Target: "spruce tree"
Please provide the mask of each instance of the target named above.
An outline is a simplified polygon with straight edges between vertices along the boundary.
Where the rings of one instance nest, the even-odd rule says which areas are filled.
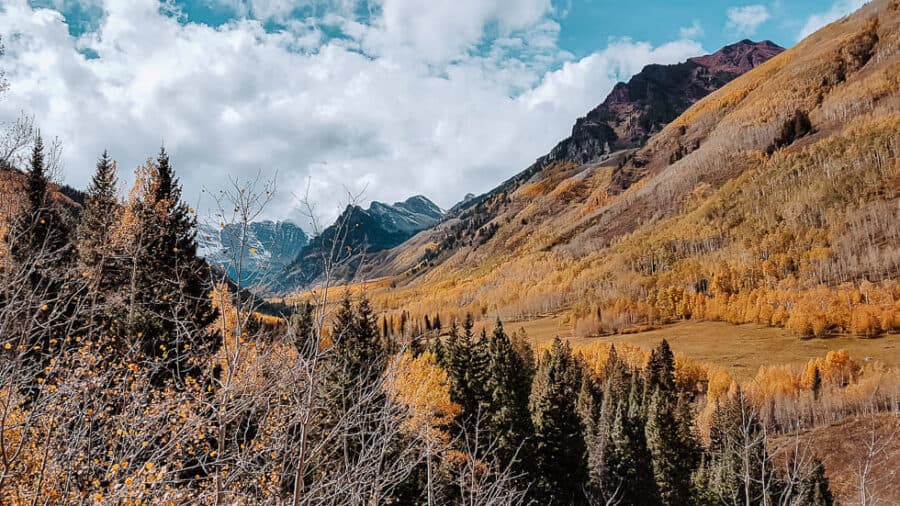
[[[36,398],[47,378],[45,368],[65,339],[74,313],[76,287],[69,285],[72,248],[70,240],[70,225],[66,217],[51,199],[48,190],[49,185],[44,164],[43,142],[39,134],[33,146],[26,189],[27,198],[13,219],[6,239],[16,271],[28,274],[20,281],[28,285],[24,291],[21,286],[2,286],[0,291],[15,289],[14,293],[0,294],[0,305],[4,304],[7,297],[14,297],[29,307],[29,312],[35,316],[28,322],[29,330],[22,336],[27,340],[19,343],[25,348],[24,358],[30,363],[29,371],[34,372],[23,392],[30,403]]]
[[[44,159],[44,145],[39,133],[34,141],[26,187],[27,200],[14,218],[9,235],[7,239],[13,260],[21,266],[30,266],[25,269],[31,272],[29,280],[36,289],[38,286],[51,289],[51,293],[46,294],[48,298],[57,298],[56,287],[47,286],[47,282],[52,285],[54,279],[58,281],[63,277],[65,270],[71,259],[70,228],[59,209],[52,203],[48,191],[49,182],[47,177]]]
[[[332,451],[341,456],[334,464],[340,469],[346,470],[355,466],[365,446],[371,443],[371,437],[377,437],[378,415],[386,400],[381,383],[381,377],[385,370],[386,356],[380,344],[377,319],[372,313],[368,300],[363,297],[354,308],[349,293],[346,292],[334,317],[332,328],[332,352],[327,364],[324,395],[328,402],[321,429],[330,432],[338,429],[341,436],[336,443],[340,446]]]
[[[94,286],[94,295],[106,295],[116,284],[116,280],[112,279],[115,274],[115,266],[110,249],[113,230],[119,218],[118,213],[120,207],[117,196],[117,181],[115,165],[105,150],[98,162],[90,185],[77,229],[76,243],[78,258],[77,268],[81,275],[90,279]]]
[[[454,320],[451,326],[444,349],[443,365],[449,376],[451,400],[461,406],[462,410],[459,418],[466,428],[470,428],[485,415],[484,411],[489,402],[486,384],[489,360],[487,339],[476,339],[473,332],[474,324],[471,314],[466,314],[461,335],[457,324]]]
[[[670,505],[692,505],[692,476],[698,463],[698,452],[697,447],[690,433],[685,434],[684,429],[679,423],[676,405],[661,388],[656,388],[651,396],[647,412],[647,421],[645,429],[647,445],[652,457],[653,474],[663,503]]]
[[[773,490],[774,477],[766,446],[766,436],[755,408],[740,388],[718,405],[713,418],[710,434],[709,490],[720,502],[744,504],[756,504],[770,501]]]
[[[211,277],[208,265],[197,254],[195,219],[181,197],[181,188],[175,176],[165,149],[161,149],[156,162],[149,162],[138,175],[136,187],[128,204],[123,220],[130,236],[121,246],[125,251],[120,255],[129,257],[125,282],[130,297],[126,303],[127,325],[130,336],[140,342],[143,354],[157,362],[158,370],[152,381],[155,386],[162,386],[171,379],[179,386],[188,376],[197,377],[203,367],[204,358],[216,352],[222,337],[208,328],[217,315],[210,301]]]
[[[699,448],[691,432],[691,418],[689,404],[675,392],[674,371],[674,357],[667,342],[663,340],[652,352],[645,371],[645,390],[650,398],[645,398],[646,406],[646,421],[645,432],[648,448],[652,456],[653,473],[662,501],[666,504],[677,505],[690,504],[692,500],[692,476],[699,461]]]
[[[514,469],[523,470],[524,464],[530,461],[530,441],[533,431],[528,405],[532,381],[530,372],[512,346],[499,319],[498,319],[489,344],[489,363],[487,383],[491,434],[496,440],[497,455],[500,460],[501,469],[516,461]]]
[[[674,371],[674,356],[667,341],[663,339],[660,344],[651,351],[651,355],[645,369],[645,384],[648,390],[648,396],[652,394],[653,390],[658,388],[665,392],[674,392],[675,388]]]
[[[577,406],[584,430],[584,436],[587,452],[588,486],[590,497],[602,497],[602,490],[601,476],[603,460],[603,453],[606,448],[609,425],[603,417],[603,406],[604,400],[601,383],[592,372],[585,370],[577,402]]]
[[[800,488],[799,500],[794,504],[802,504],[806,506],[833,506],[834,500],[832,493],[829,486],[829,481],[825,473],[825,468],[823,463],[817,457],[813,463],[811,472],[801,481]]]
[[[541,504],[585,504],[587,499],[584,492],[587,476],[586,451],[581,422],[576,407],[582,373],[573,356],[569,347],[556,337],[549,352],[545,352],[537,371],[531,393],[529,405],[535,432],[535,481],[533,485],[534,498]]]
[[[315,332],[315,313],[314,306],[308,301],[301,304],[295,308],[290,320],[290,330],[289,335],[296,350],[301,357],[311,357],[316,351],[317,342]]]
[[[822,378],[821,373],[818,367],[819,366],[815,366],[814,371],[811,387],[813,394],[814,400],[818,401],[822,385]]]

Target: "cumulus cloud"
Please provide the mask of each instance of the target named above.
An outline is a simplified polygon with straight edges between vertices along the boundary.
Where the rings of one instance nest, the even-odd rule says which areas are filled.
[[[684,27],[679,28],[679,36],[683,39],[696,39],[704,36],[704,31],[702,26],[698,20],[694,20],[690,26]]]
[[[757,4],[746,6],[729,8],[727,11],[727,19],[726,28],[735,31],[739,36],[752,35],[760,25],[769,19],[770,15],[766,6]]]
[[[267,211],[270,218],[298,218],[294,196],[309,188],[326,220],[338,212],[344,189],[365,190],[365,200],[397,201],[421,192],[447,208],[468,192],[483,192],[525,167],[567,133],[574,119],[601,101],[617,80],[625,79],[649,62],[674,62],[703,52],[695,42],[679,41],[657,47],[628,40],[614,41],[604,50],[547,72],[567,56],[555,46],[559,26],[547,16],[546,4],[522,0],[521,12],[503,14],[499,0],[489,7],[470,5],[486,24],[504,26],[485,52],[465,49],[482,39],[485,28],[447,19],[464,34],[441,48],[391,13],[367,23],[337,14],[333,20],[345,36],[328,40],[316,23],[297,22],[280,31],[267,31],[261,21],[244,16],[218,27],[186,22],[161,12],[159,0],[103,0],[104,13],[96,30],[74,39],[57,10],[32,8],[26,0],[7,0],[0,16],[8,53],[3,64],[12,87],[0,106],[0,120],[9,120],[23,110],[33,113],[48,135],[58,135],[65,143],[66,181],[78,187],[87,185],[97,155],[107,148],[119,162],[123,178],[165,143],[185,188],[185,197],[203,209],[202,188],[214,191],[226,185],[228,177],[278,176],[279,198]],[[412,2],[398,1],[397,12],[413,16]]]
[[[521,99],[529,110],[537,112],[545,112],[549,109],[563,109],[568,117],[573,118],[582,115],[599,102],[597,90],[604,90],[604,96],[616,83],[636,73],[650,62],[668,64],[683,61],[688,57],[701,54],[703,50],[699,43],[688,40],[681,40],[668,43],[655,47],[645,42],[635,42],[629,39],[622,39],[613,42],[605,49],[573,62],[566,62],[561,69],[547,73],[537,87],[524,94]],[[566,101],[560,101],[560,97],[567,97]]]
[[[817,13],[810,16],[805,23],[798,37],[798,40],[802,39],[813,33],[822,27],[851,13],[866,4],[869,0],[839,0],[831,4],[830,8],[826,11]]]

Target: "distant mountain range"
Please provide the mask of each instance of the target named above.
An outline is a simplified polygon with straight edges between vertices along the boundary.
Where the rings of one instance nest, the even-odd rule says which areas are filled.
[[[242,285],[268,286],[282,276],[285,266],[294,260],[297,254],[308,242],[307,234],[298,226],[288,221],[263,221],[250,223],[247,230],[242,255],[237,254],[241,244],[242,231],[239,224],[228,224],[223,227],[200,223],[197,236],[198,253],[207,259],[210,264],[225,271],[232,280],[237,280],[239,264],[240,265]]]
[[[356,205],[348,205],[335,223],[324,230],[300,250],[293,263],[288,266],[288,287],[305,285],[317,279],[322,273],[322,254],[330,255],[339,268],[341,277],[348,277],[361,265],[353,259],[361,258],[363,253],[373,253],[398,246],[417,233],[435,225],[444,217],[444,211],[426,197],[419,195],[391,205],[375,201],[366,209]]]

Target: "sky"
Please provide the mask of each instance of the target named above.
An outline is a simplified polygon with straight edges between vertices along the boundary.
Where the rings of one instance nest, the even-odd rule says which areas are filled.
[[[771,40],[788,48],[816,29],[857,9],[864,0],[679,1],[519,0],[0,0],[0,31],[6,51],[0,62],[10,86],[0,101],[0,123],[8,124],[21,114],[33,115],[44,136],[63,142],[63,181],[78,188],[86,187],[98,156],[106,148],[117,162],[125,195],[133,170],[165,145],[184,187],[184,198],[205,214],[214,204],[209,196],[232,183],[258,177],[276,182],[277,193],[262,217],[291,220],[310,229],[300,201],[308,194],[323,222],[335,217],[353,194],[363,205],[372,200],[395,202],[420,193],[447,209],[469,193],[483,193],[526,167],[569,133],[574,120],[601,102],[617,81],[626,80],[648,63],[675,63],[742,39]]]

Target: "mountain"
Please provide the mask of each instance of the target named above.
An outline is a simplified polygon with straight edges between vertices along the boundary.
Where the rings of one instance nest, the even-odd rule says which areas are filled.
[[[242,260],[240,268],[243,286],[270,286],[281,274],[284,268],[308,242],[307,236],[301,228],[290,222],[261,221],[249,223],[245,239],[246,246],[240,259],[236,253],[240,249],[241,239],[241,226],[237,224],[227,224],[224,228],[200,223],[197,238],[199,254],[214,266],[224,269],[232,280],[236,280],[238,272],[238,260]]]
[[[290,284],[303,286],[313,281],[322,274],[321,255],[325,252],[335,251],[335,259],[341,268],[341,276],[350,276],[359,265],[359,259],[368,254],[395,247],[419,232],[433,226],[443,218],[444,212],[435,204],[424,196],[418,195],[392,205],[373,201],[368,209],[355,205],[348,205],[334,223],[312,239],[308,245],[303,248],[288,267]]]
[[[531,166],[488,193],[459,205],[443,221],[399,246],[368,257],[359,277],[385,280],[384,302],[418,311],[472,312],[515,318],[562,311],[576,328],[584,322],[585,332],[614,331],[632,325],[686,318],[704,318],[785,326],[804,336],[829,332],[878,332],[871,322],[880,321],[882,330],[900,327],[896,294],[900,265],[900,161],[900,3],[894,0],[876,0],[784,51],[769,43],[742,42],[676,66],[651,66],[617,89],[598,107],[577,122],[571,136]],[[848,306],[841,294],[865,292],[864,304]]]
[[[712,54],[691,58],[681,63],[669,65],[650,64],[626,82],[618,82],[603,102],[574,123],[571,136],[559,142],[548,154],[539,158],[530,166],[491,191],[481,196],[468,195],[448,212],[447,220],[432,231],[427,231],[408,246],[420,250],[423,243],[429,246],[418,255],[410,255],[406,247],[370,260],[371,277],[403,273],[418,274],[451,255],[461,246],[478,246],[489,241],[499,225],[496,220],[509,195],[524,185],[541,181],[548,187],[555,179],[550,175],[564,164],[584,165],[590,163],[623,166],[647,140],[695,103],[734,79],[784,51],[781,47],[769,41],[755,42],[746,39],[727,46]],[[619,188],[611,184],[607,191],[614,192]],[[520,227],[529,225],[526,219],[519,222]]]
[[[561,161],[586,163],[619,150],[643,146],[649,136],[659,131],[694,103],[741,75],[782,52],[783,48],[769,41],[755,42],[746,40],[727,46],[712,54],[693,58],[681,63],[670,65],[651,64],[645,67],[628,81],[617,83],[605,101],[575,123],[570,137],[562,141],[541,161],[540,165]]]

